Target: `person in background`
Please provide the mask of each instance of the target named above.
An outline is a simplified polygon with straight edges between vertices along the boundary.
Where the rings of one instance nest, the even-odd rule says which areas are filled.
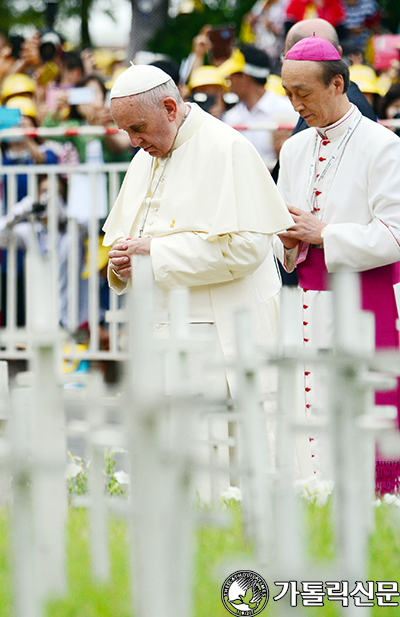
[[[220,72],[230,80],[231,90],[239,97],[239,102],[223,116],[223,121],[232,126],[250,126],[254,124],[265,124],[271,121],[271,117],[279,113],[292,112],[290,103],[285,96],[281,96],[266,88],[268,77],[271,71],[270,61],[266,53],[251,45],[245,45],[234,52],[230,59],[219,67]],[[243,131],[244,136],[256,147],[268,168],[272,169],[276,162],[276,155],[272,142],[272,131],[255,129]]]
[[[373,68],[364,64],[354,64],[349,67],[350,81],[356,84],[367,100],[377,117],[377,111],[379,104],[380,92],[377,75]]]
[[[386,95],[382,98],[380,102],[379,113],[379,117],[382,119],[392,120],[395,119],[400,119],[400,81],[391,86]],[[398,135],[400,135],[400,127],[387,127]]]
[[[3,140],[1,145],[2,157],[2,163],[5,167],[20,165],[36,165],[40,164],[53,165],[58,162],[55,152],[40,139],[35,137],[24,137],[20,138],[12,138],[8,141]],[[13,96],[6,101],[5,108],[19,110],[21,116],[19,127],[29,129],[37,126],[37,109],[31,98],[23,96]],[[24,269],[24,254],[18,250],[17,261],[17,309],[16,322],[19,327],[25,325],[25,292]],[[1,275],[2,281],[1,308],[2,324],[4,324],[7,318],[6,278],[7,274],[7,251],[1,251]],[[27,174],[16,174],[16,198],[19,202],[28,195],[28,179]],[[6,173],[2,178],[2,214],[5,215],[10,204],[10,182]]]
[[[84,66],[80,54],[73,51],[69,51],[63,53],[62,59],[62,63],[60,77],[58,81],[58,86],[61,88],[67,88],[76,87],[79,82],[84,78],[85,74]]]
[[[86,102],[70,105],[68,91],[60,93],[55,111],[47,116],[42,125],[49,127],[64,125],[69,127],[87,124],[98,126],[107,126],[111,124],[112,120],[109,109],[106,104],[106,95],[107,91],[103,81],[97,74],[86,76],[75,87],[89,89],[93,94],[87,93],[89,97]],[[130,160],[131,152],[129,140],[121,133],[117,133],[94,138],[83,135],[79,135],[62,139],[62,141],[71,141],[79,153],[79,161],[83,163],[96,157],[99,161],[110,162]],[[98,155],[93,154],[94,147],[92,141],[97,144]]]
[[[290,0],[286,8],[285,29],[286,35],[294,24],[312,19],[324,19],[334,27],[340,39],[345,31],[344,26],[346,15],[346,10],[344,4],[341,0]]]
[[[285,37],[284,25],[286,13],[286,8],[289,0],[258,0],[251,9],[243,18],[241,32],[241,41],[244,43],[250,43],[263,50],[268,55],[271,60],[273,70],[279,73],[281,64],[280,57],[284,48],[284,35]]]
[[[15,96],[28,98],[35,102],[36,85],[35,80],[23,73],[14,73],[2,79],[0,93],[1,102],[3,105],[11,98]]]
[[[203,109],[220,120],[226,110],[226,105],[224,99],[224,95],[229,89],[227,81],[221,74],[218,68],[210,65],[200,67],[192,71],[190,79],[188,83],[188,95],[185,100],[197,103]]]
[[[38,196],[36,203],[29,195],[25,197],[15,205],[7,214],[0,217],[0,247],[6,249],[12,238],[19,250],[25,253],[28,248],[32,222],[39,250],[44,255],[48,254],[49,246],[48,223],[49,177],[41,173],[38,177],[38,184],[37,188]],[[69,239],[67,227],[67,209],[66,205],[67,187],[67,181],[61,176],[57,176],[56,212],[57,220],[57,240],[56,244],[58,255],[59,274],[58,283],[58,294],[59,322],[64,328],[68,328],[68,251]],[[83,326],[88,320],[87,294],[87,281],[78,273],[79,294],[78,323]],[[78,245],[79,254],[77,258],[78,268],[82,268],[84,253],[82,240]],[[81,229],[81,240],[85,231]]]
[[[2,153],[2,164],[6,166],[15,165],[55,164],[58,162],[57,156],[52,148],[41,139],[36,137],[24,137],[22,138],[9,138],[9,141],[3,141],[1,145]],[[6,101],[5,106],[8,109],[15,109],[20,111],[21,117],[18,127],[28,129],[38,127],[37,114],[37,108],[31,99],[25,96],[13,96]],[[26,174],[17,174],[17,200],[19,201],[27,195],[27,178]],[[7,200],[7,177],[4,177],[4,199]]]
[[[381,21],[381,10],[378,4],[375,0],[344,0],[346,11],[346,16],[344,21],[343,42],[350,43],[358,46],[364,53],[366,49],[368,40],[373,34],[378,32]]]

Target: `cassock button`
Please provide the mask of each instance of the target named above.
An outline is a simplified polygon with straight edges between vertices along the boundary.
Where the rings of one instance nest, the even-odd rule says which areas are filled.
[[[306,408],[308,409],[312,407],[312,405],[310,404],[306,404]]]
[[[330,144],[330,141],[328,140],[323,140],[322,142],[322,146],[323,144],[324,146]]]
[[[307,309],[308,307],[309,306],[304,304],[303,307],[303,309]]]
[[[303,338],[304,343],[305,342],[309,342],[309,339],[307,338]]]
[[[305,389],[306,393],[307,392],[311,391],[311,388],[307,387]]]
[[[303,325],[306,326],[308,325],[308,322],[304,321],[303,320]]]
[[[303,373],[307,376],[310,375],[310,371],[306,371]]]
[[[317,196],[321,194],[321,191],[316,190],[315,193],[316,197]]]
[[[324,157],[319,157],[319,161],[322,162],[326,160],[326,158]]]

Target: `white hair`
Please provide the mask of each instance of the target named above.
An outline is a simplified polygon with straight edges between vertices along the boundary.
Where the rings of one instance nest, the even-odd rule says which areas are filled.
[[[179,104],[184,102],[177,87],[173,80],[169,79],[168,81],[145,92],[139,94],[134,96],[137,96],[141,105],[145,107],[158,107],[162,102],[165,98],[169,97],[175,100]]]

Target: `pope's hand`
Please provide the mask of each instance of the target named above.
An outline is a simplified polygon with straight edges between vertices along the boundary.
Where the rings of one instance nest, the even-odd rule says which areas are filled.
[[[151,238],[127,238],[124,240],[120,240],[116,243],[114,245],[109,252],[109,263],[112,270],[122,279],[129,279],[132,273],[131,264],[131,255],[144,255],[150,253]]]
[[[279,236],[287,249],[292,248],[300,241],[315,245],[319,245],[323,243],[321,235],[322,229],[326,227],[326,223],[316,218],[311,212],[302,210],[292,206],[288,206],[289,211],[294,221],[295,225]]]
[[[277,234],[284,246],[287,250],[293,249],[298,243],[299,241],[295,238],[291,238],[293,237],[289,236],[287,230],[285,233]]]

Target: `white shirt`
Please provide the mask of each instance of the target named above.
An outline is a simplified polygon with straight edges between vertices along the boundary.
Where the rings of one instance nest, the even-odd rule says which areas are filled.
[[[250,109],[242,102],[237,103],[234,107],[224,114],[223,121],[233,127],[242,126],[250,126],[256,124],[262,124],[272,121],[274,116],[284,113],[288,113],[293,114],[293,108],[286,96],[278,95],[271,91],[267,90],[256,105]],[[256,148],[266,164],[270,168],[276,161],[276,153],[272,145],[272,130],[247,130],[240,131]]]

